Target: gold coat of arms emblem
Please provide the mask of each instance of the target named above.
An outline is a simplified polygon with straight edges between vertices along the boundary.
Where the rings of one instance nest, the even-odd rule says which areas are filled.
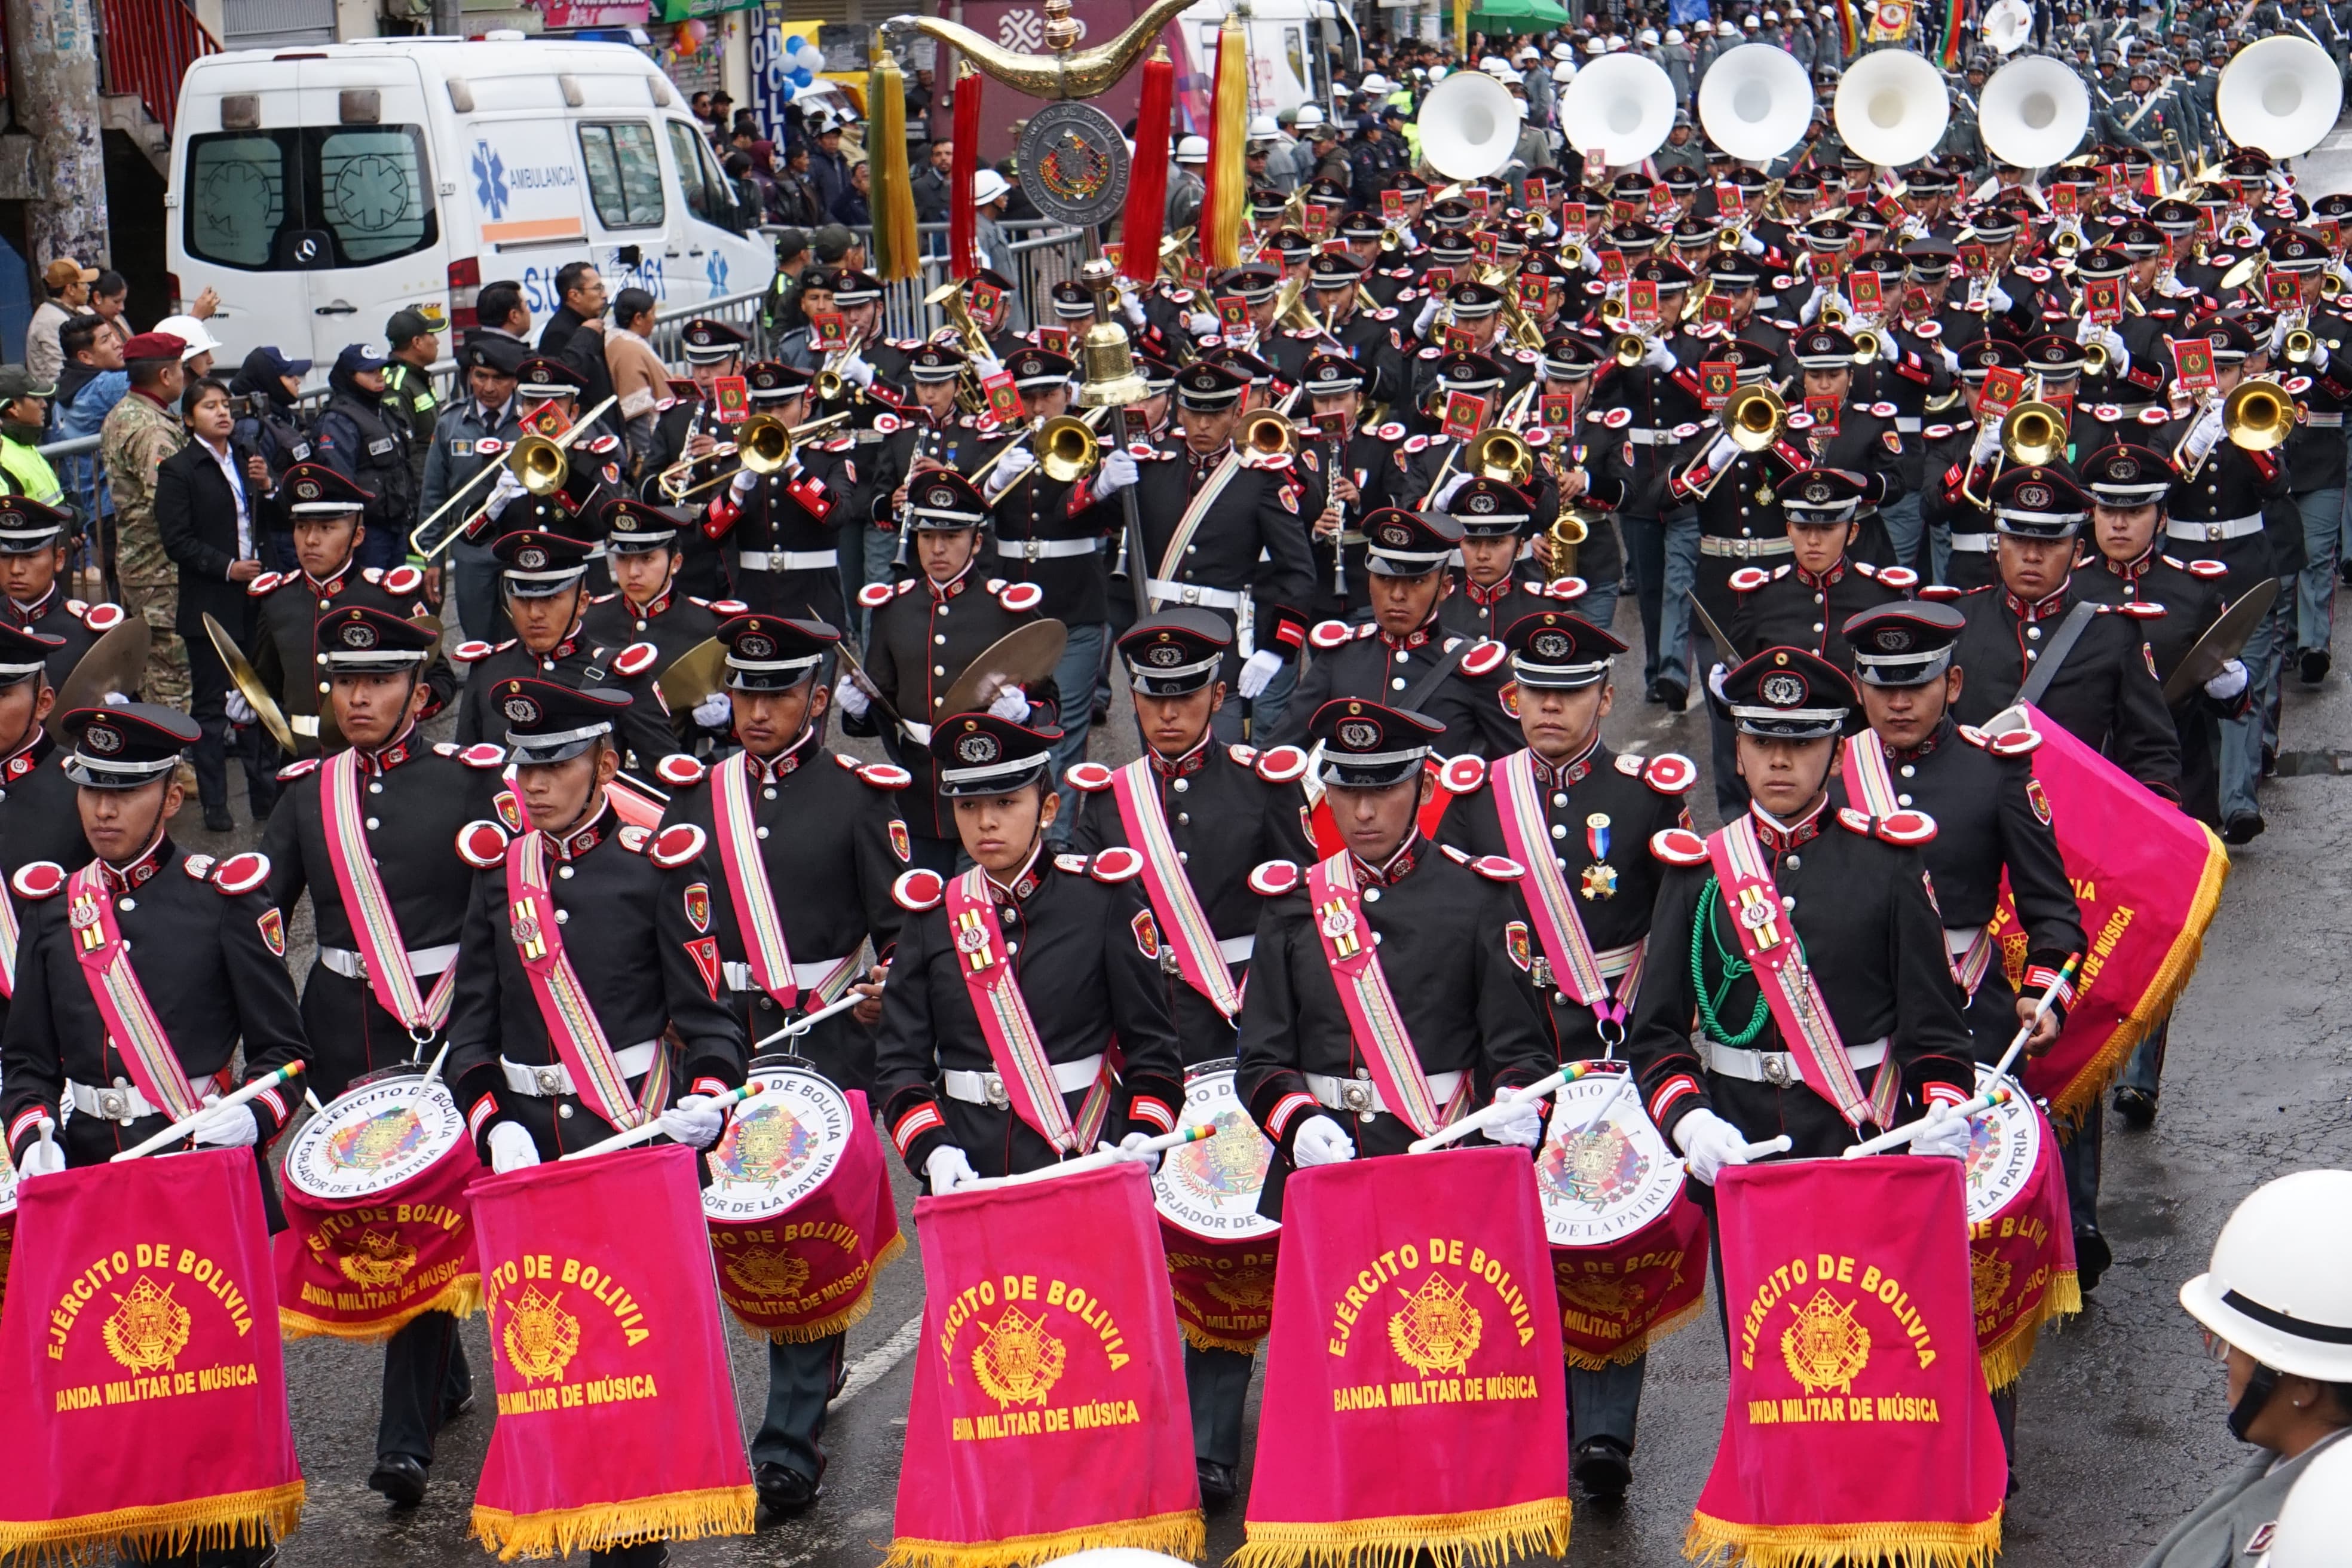
[[[792,1298],[801,1295],[812,1273],[811,1265],[803,1258],[792,1254],[765,1248],[750,1248],[725,1256],[722,1265],[729,1278],[744,1290],[760,1297]]]
[[[1067,1353],[1065,1342],[1045,1331],[1043,1317],[1030,1317],[1017,1308],[1009,1308],[972,1349],[971,1364],[982,1389],[1003,1405],[1034,1404],[1041,1406],[1066,1368]]]
[[[340,1269],[351,1281],[368,1288],[394,1285],[414,1268],[417,1260],[417,1249],[400,1239],[396,1233],[369,1227],[356,1237],[351,1250],[338,1257]]]
[[[1839,1301],[1822,1289],[1795,1316],[1780,1338],[1781,1350],[1789,1371],[1810,1394],[1825,1388],[1850,1394],[1852,1383],[1867,1366],[1873,1346],[1869,1331],[1853,1317],[1853,1303]]]
[[[509,1307],[500,1340],[509,1362],[527,1382],[559,1378],[580,1347],[581,1329],[577,1317],[560,1307],[560,1295],[548,1297],[533,1283]]]
[[[1433,1272],[1414,1290],[1405,1296],[1404,1304],[1392,1314],[1388,1324],[1389,1339],[1397,1354],[1423,1374],[1464,1373],[1482,1341],[1483,1315],[1468,1303],[1461,1288]]]
[[[188,1310],[172,1299],[169,1287],[158,1287],[150,1277],[142,1275],[128,1292],[116,1298],[118,1305],[102,1324],[102,1338],[111,1355],[135,1373],[167,1370],[189,1342],[193,1321]]]

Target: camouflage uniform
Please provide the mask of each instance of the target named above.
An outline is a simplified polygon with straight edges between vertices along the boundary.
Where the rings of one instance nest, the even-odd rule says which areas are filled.
[[[140,692],[144,700],[187,710],[192,698],[186,652],[175,632],[178,569],[163,551],[154,510],[155,479],[161,463],[186,444],[187,435],[174,416],[136,390],[127,393],[108,414],[100,432],[100,453],[114,501],[117,522],[119,575],[128,606],[148,623],[152,639]]]

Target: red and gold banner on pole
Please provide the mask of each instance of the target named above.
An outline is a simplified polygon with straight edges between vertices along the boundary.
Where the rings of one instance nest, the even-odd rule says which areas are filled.
[[[927,1290],[887,1568],[1009,1568],[1097,1547],[1120,1545],[1197,1559],[1204,1546],[1181,1352],[1149,1178],[1138,1164],[1124,1163],[1055,1180],[921,1199],[915,1209]]]
[[[654,1537],[681,1540],[751,1532],[756,1502],[738,1424],[724,1331],[690,1147],[667,1145],[483,1176],[470,1189],[483,1274],[499,1414],[472,1510],[472,1533],[505,1560],[596,1549]]]
[[[2149,791],[2038,710],[2023,710],[2042,740],[2032,754],[2037,805],[2048,812],[2090,941],[2060,1037],[2046,1054],[2025,1062],[2021,1079],[2030,1093],[2047,1101],[2053,1121],[2070,1123],[2105,1089],[2139,1040],[2165,1016],[2192,976],[2230,867],[2227,852],[2209,827]],[[1993,925],[2012,984],[2021,977],[2027,940],[2005,890]],[[1986,727],[2001,732],[2025,727],[2004,714]]]
[[[1234,1568],[1372,1568],[1425,1552],[1438,1567],[1565,1554],[1570,1530],[1565,1377],[1546,1235],[1526,1152],[1486,1148],[1353,1161],[1295,1173],[1286,1186],[1272,1334],[1245,1540]]]
[[[1860,1159],[1782,1162],[1726,1169],[1716,1191],[1730,1346],[1730,1384],[1722,1438],[1685,1544],[1692,1559],[1732,1558],[1748,1568],[1824,1568],[1895,1561],[1913,1568],[1988,1568],[1999,1551],[2007,1465],[1976,1350],[1962,1163],[1939,1157],[1895,1155]]]
[[[25,1564],[63,1564],[107,1552],[155,1557],[273,1542],[295,1529],[305,1496],[289,1418],[265,1214],[252,1151],[225,1149],[74,1169],[22,1184],[5,1310],[0,1311],[0,1409],[13,1413],[8,1462],[0,1468],[0,1559]]]

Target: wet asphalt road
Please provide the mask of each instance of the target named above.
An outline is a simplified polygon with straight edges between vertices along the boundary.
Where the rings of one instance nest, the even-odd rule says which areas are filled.
[[[2022,1384],[2021,1492],[2010,1505],[2004,1561],[2020,1568],[2128,1568],[2242,1456],[2225,1430],[2220,1376],[2174,1297],[2181,1282],[2200,1269],[2227,1214],[2255,1184],[2292,1170],[2352,1162],[2352,1036],[2334,1009],[2352,967],[2352,921],[2340,895],[2352,883],[2351,778],[2352,690],[2340,672],[2314,690],[2287,682],[2282,774],[2263,792],[2269,833],[2240,854],[2198,975],[2177,1013],[2160,1121],[2146,1133],[2110,1126],[2102,1219],[2117,1260],[2079,1319],[2044,1339]],[[474,1413],[443,1432],[428,1496],[420,1509],[394,1514],[363,1484],[372,1462],[380,1358],[374,1349],[315,1339],[287,1346],[288,1380],[310,1500],[300,1529],[281,1552],[288,1568],[469,1563],[484,1555],[466,1533],[472,1492],[493,1421],[482,1320],[463,1329],[482,1398]],[[922,1292],[919,1249],[913,1247],[878,1279],[873,1311],[849,1332],[850,1384],[833,1410],[825,1495],[810,1513],[746,1538],[675,1546],[675,1563],[873,1568],[889,1537]],[[1577,1504],[1570,1562],[1598,1568],[1652,1568],[1680,1562],[1684,1530],[1717,1446],[1726,1384],[1725,1357],[1708,1315],[1651,1356],[1633,1490],[1621,1509]],[[1642,704],[1636,656],[1608,728],[1620,748],[1706,756],[1705,721]],[[737,1400],[746,1437],[757,1423],[766,1366],[761,1346],[732,1330]],[[2308,161],[2307,191],[2352,188],[2352,152],[2330,148]],[[1210,1560],[1221,1560],[1241,1543],[1240,1507],[1210,1517]],[[1125,724],[1097,758],[1132,756],[1132,730]],[[904,1225],[914,1189],[893,1161]],[[1639,638],[1630,601],[1616,629]]]

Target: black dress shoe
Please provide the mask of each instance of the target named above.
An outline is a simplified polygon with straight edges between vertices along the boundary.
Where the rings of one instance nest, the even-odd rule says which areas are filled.
[[[2074,1237],[2077,1262],[2078,1289],[2084,1295],[2090,1294],[2113,1261],[2112,1250],[2101,1233],[2095,1226],[2077,1230]]]
[[[2114,1096],[2114,1109],[2126,1123],[2136,1129],[2145,1129],[2152,1125],[2157,1117],[2158,1099],[2154,1093],[2136,1087],[2126,1086],[2117,1088]]]
[[[1681,712],[1686,709],[1688,700],[1688,689],[1681,682],[1667,679],[1663,679],[1657,682],[1657,700],[1671,711]]]
[[[1196,1460],[1196,1469],[1202,1500],[1206,1506],[1230,1502],[1238,1493],[1238,1478],[1235,1467],[1203,1458]]]
[[[380,1456],[366,1483],[367,1487],[383,1494],[394,1508],[410,1508],[418,1505],[425,1492],[428,1474],[426,1466],[410,1456],[394,1454]]]
[[[760,1502],[779,1517],[788,1517],[803,1511],[824,1494],[821,1482],[784,1465],[774,1462],[762,1462],[754,1469],[754,1481]]]
[[[2242,846],[2248,844],[2264,831],[2266,825],[2260,812],[2239,813],[2228,818],[2222,829],[2221,837],[2226,846]]]
[[[1594,1437],[1576,1446],[1571,1470],[1575,1480],[1596,1500],[1612,1501],[1621,1500],[1630,1484],[1631,1471],[1629,1452],[1614,1438]]]
[[[234,830],[234,821],[226,805],[205,805],[203,809],[204,826],[207,831],[216,833],[228,833]]]
[[[2299,674],[2301,681],[2306,685],[2317,685],[2324,681],[2332,666],[2332,658],[2329,650],[2323,648],[2303,650],[2298,656]]]

